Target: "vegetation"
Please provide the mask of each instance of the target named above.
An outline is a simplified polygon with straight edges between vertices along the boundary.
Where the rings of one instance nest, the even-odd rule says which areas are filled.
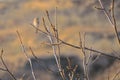
[[[42,17],[42,21],[43,27],[40,26],[39,19],[37,18],[35,18],[32,24],[29,25],[36,30],[36,34],[41,33],[39,34],[43,34],[43,36],[48,40],[43,44],[47,45],[48,48],[52,49],[52,53],[55,59],[56,65],[59,75],[60,80],[88,80],[92,79],[90,77],[89,66],[93,64],[102,56],[106,56],[112,58],[116,62],[120,60],[119,54],[116,53],[112,54],[108,54],[106,53],[92,48],[86,47],[86,34],[81,35],[82,32],[78,32],[78,38],[79,44],[76,45],[65,41],[60,38],[59,27],[58,28],[57,17],[58,17],[57,12],[57,6],[55,9],[55,23],[53,24],[51,17],[49,13],[50,12],[46,10],[46,18],[44,17]],[[61,59],[61,54],[62,50],[61,49],[61,45],[63,45],[64,43],[64,46],[72,47],[73,48],[78,49],[78,50],[82,56],[82,62],[83,72],[82,76],[77,74],[76,74],[78,66],[80,65],[76,65],[72,66],[72,62],[69,57],[65,59],[67,59],[67,64],[64,68],[63,66],[65,66],[61,64],[62,60]],[[105,15],[112,26],[114,32],[115,34],[117,44],[118,42],[118,47],[120,47],[120,42],[119,35],[118,31],[117,26],[115,15],[115,10],[114,12],[115,6],[115,0],[112,0],[109,10],[106,9],[103,4],[101,0],[98,0],[100,7],[94,7],[98,10],[102,11]],[[38,63],[39,65],[39,58],[38,58],[33,50],[32,46],[28,46],[27,50],[23,41],[23,38],[19,30],[16,31],[16,32],[21,45],[21,47],[23,51],[24,55],[29,63],[30,68],[32,77],[33,77],[33,80],[37,80],[36,74],[33,68],[34,64],[33,66],[32,60],[29,54],[31,51],[32,56]],[[11,76],[13,80],[18,80],[18,79],[9,69],[9,68],[5,62],[3,58],[4,49],[2,49],[1,52],[1,56],[0,56],[2,63],[4,67],[5,68],[0,68],[1,72],[2,71],[8,72],[10,76]],[[118,70],[112,77],[112,79],[108,74],[108,78],[105,79],[109,80],[119,80],[119,75],[120,71]],[[48,66],[48,70],[52,72],[53,71],[49,69],[49,67]],[[19,79],[23,80],[23,76]],[[97,54],[96,55],[95,57],[93,53]],[[66,70],[65,68],[66,66]],[[67,75],[66,73],[67,71]]]

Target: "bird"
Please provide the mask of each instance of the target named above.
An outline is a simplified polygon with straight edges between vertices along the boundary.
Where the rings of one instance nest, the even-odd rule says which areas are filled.
[[[36,26],[36,33],[38,33],[39,23],[40,25],[39,21],[39,18],[37,17],[36,16],[33,20],[33,24],[35,28]]]

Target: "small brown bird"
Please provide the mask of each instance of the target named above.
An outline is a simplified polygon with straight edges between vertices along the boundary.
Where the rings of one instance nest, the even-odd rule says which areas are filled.
[[[39,18],[37,17],[33,19],[33,24],[36,28],[36,33],[38,33],[39,22]]]

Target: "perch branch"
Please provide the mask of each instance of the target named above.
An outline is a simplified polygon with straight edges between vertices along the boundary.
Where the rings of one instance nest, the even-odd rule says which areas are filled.
[[[120,57],[115,56],[108,54],[107,53],[96,50],[88,48],[89,47],[84,47],[84,49],[90,51],[94,52],[99,53],[102,55],[103,55],[116,59],[120,60]],[[81,49],[81,47],[73,44],[71,44],[62,40],[63,39],[58,38],[60,42],[66,45],[77,49]],[[40,29],[37,30],[43,33],[44,33],[47,37],[48,33]],[[36,29],[36,27],[35,26],[31,24],[32,27]],[[50,35],[53,36],[54,38],[54,35]]]

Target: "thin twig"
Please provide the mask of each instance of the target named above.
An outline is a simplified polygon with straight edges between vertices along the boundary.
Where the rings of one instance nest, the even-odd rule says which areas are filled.
[[[55,19],[55,26],[52,23],[50,19],[50,17],[48,11],[46,10],[47,18],[48,18],[48,20],[51,26],[49,27],[49,28],[46,28],[46,30],[48,34],[48,37],[51,43],[52,44],[58,43],[59,44],[59,39],[58,39],[59,38],[59,35],[58,35],[58,30],[57,30],[57,14],[55,16],[56,19]],[[53,53],[54,53],[54,56],[56,60],[56,61],[60,74],[63,80],[65,80],[64,72],[61,66],[61,62],[60,62],[60,46],[59,45],[52,45],[52,48],[53,48]],[[52,34],[52,31],[50,30],[50,27],[52,28],[53,31],[53,34]],[[56,7],[55,14],[57,12],[56,10],[58,9]],[[46,27],[44,23],[44,27]],[[57,56],[57,53],[58,53],[58,56]],[[54,35],[53,37],[52,35]],[[45,22],[44,22],[45,23]]]
[[[53,30],[54,32],[55,30],[55,26],[53,25],[49,15],[49,12],[46,10],[47,17],[50,24]]]
[[[115,75],[112,80],[115,80],[118,75],[120,74],[120,69]]]
[[[69,80],[75,80],[73,79],[77,68],[78,68],[78,65],[75,65],[73,68],[72,65],[71,60],[68,58],[67,57],[68,65],[66,68],[67,68],[69,73],[68,72]]]
[[[57,6],[55,9],[55,29],[54,33],[55,31],[56,43],[60,43],[59,39],[59,35],[57,23]],[[59,63],[61,63],[60,58],[60,52],[61,54],[60,49],[60,45],[61,44],[57,45],[58,53],[58,59]]]
[[[113,25],[116,37],[118,41],[120,47],[120,42],[119,35],[117,30],[117,26],[116,23],[117,25],[116,21],[114,11],[115,13],[114,8],[114,6],[115,2],[116,1],[112,0],[112,4],[110,5],[112,5],[111,9],[111,13],[113,21],[113,24],[115,25]]]
[[[87,56],[87,55],[84,48],[85,48],[85,33],[84,36],[83,40],[84,39],[82,42],[81,36],[80,32],[79,34],[80,42],[81,50],[83,54],[83,64],[84,76],[85,80],[89,80],[88,71]],[[84,41],[84,42],[83,43],[83,41]]]
[[[108,54],[107,53],[96,50],[88,48],[89,47],[84,47],[84,49],[90,51],[94,52],[99,53],[102,55],[103,55],[116,59],[120,60],[120,57],[115,56]],[[68,46],[72,47],[76,49],[81,49],[81,47],[73,44],[71,44],[62,40],[63,39],[58,38],[60,42]],[[37,30],[43,33],[47,36],[49,34],[40,29]],[[36,29],[36,27],[31,24],[32,27]],[[50,35],[53,36],[54,38],[54,35]]]
[[[29,47],[30,50],[33,56],[36,60],[40,60],[38,58],[34,53],[31,47]]]
[[[3,50],[2,48],[0,58],[5,68],[5,69],[0,68],[0,70],[8,72],[9,74],[13,79],[13,80],[17,80],[13,74],[12,75],[12,71],[11,73],[4,61],[3,56]]]
[[[97,55],[95,59],[90,63],[93,64],[99,59],[101,55]]]
[[[111,7],[111,16],[110,13],[108,13],[106,9],[104,7],[101,0],[98,0],[100,4],[101,8],[103,11],[108,20],[114,29],[114,31],[118,42],[120,47],[120,42],[119,35],[117,29],[116,21],[114,11],[114,6],[115,2],[116,1],[112,0]]]
[[[22,39],[18,30],[16,31],[21,44],[25,57],[26,57],[30,64],[31,72],[34,80],[36,80],[35,74],[33,68],[32,62],[25,49],[24,45],[22,41]]]
[[[0,68],[1,71],[6,71],[6,69]]]
[[[52,45],[52,49],[53,49],[53,54],[55,58],[55,59],[58,69],[63,80],[65,80],[64,73],[63,73],[63,70],[62,71],[61,64],[60,64],[60,56],[57,56],[57,48],[58,48],[58,50],[60,50],[60,48],[55,46],[59,46],[59,45],[52,45],[52,44],[56,44],[57,38],[55,37],[57,32],[56,32],[57,30],[55,30],[55,26],[51,22],[50,18],[49,18],[49,14],[48,11],[46,11],[47,17],[48,18],[50,24],[51,24],[51,27],[54,32],[54,33],[52,34],[51,30],[50,30],[50,28],[46,27],[46,25],[43,17],[43,24],[46,31],[47,37],[48,37],[48,39],[50,40],[50,43]],[[54,35],[53,37],[52,35]],[[58,42],[57,44],[59,44]],[[59,53],[60,51],[58,51]],[[60,54],[60,53],[59,54]]]

